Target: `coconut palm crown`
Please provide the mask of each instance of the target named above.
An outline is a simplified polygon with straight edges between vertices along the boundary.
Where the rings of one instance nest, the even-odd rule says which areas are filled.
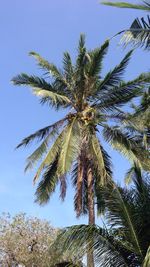
[[[97,194],[99,186],[106,185],[110,180],[112,175],[110,158],[103,146],[102,141],[102,137],[116,149],[133,161],[142,162],[143,168],[148,168],[149,159],[143,147],[138,144],[131,134],[124,130],[124,126],[128,121],[126,115],[120,108],[135,97],[140,95],[143,89],[150,81],[150,74],[142,74],[132,81],[124,82],[122,80],[123,74],[131,57],[132,51],[127,54],[120,63],[103,78],[101,74],[103,59],[108,49],[109,43],[107,40],[102,46],[87,52],[85,45],[85,38],[82,34],[79,41],[78,52],[75,64],[73,64],[69,53],[65,52],[63,58],[63,67],[60,71],[55,65],[50,63],[34,52],[29,53],[37,60],[38,64],[46,73],[47,78],[32,76],[23,73],[17,76],[12,79],[13,83],[18,86],[22,85],[31,87],[34,94],[40,98],[42,104],[47,104],[57,110],[61,108],[66,109],[67,115],[62,119],[51,125],[37,131],[24,139],[17,147],[25,146],[30,144],[35,140],[41,142],[37,149],[27,158],[27,163],[26,170],[31,169],[39,163],[34,182],[41,178],[36,190],[36,200],[41,204],[47,203],[58,184],[60,184],[60,195],[63,200],[65,198],[67,185],[66,178],[67,174],[71,175],[73,184],[76,188],[75,201],[75,209],[78,216],[91,210],[91,217],[93,216],[90,223],[94,223],[94,198]]]

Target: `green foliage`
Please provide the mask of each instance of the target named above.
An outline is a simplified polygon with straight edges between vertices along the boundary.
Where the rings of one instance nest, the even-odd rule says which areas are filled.
[[[0,267],[21,266],[36,266],[45,267],[49,266],[54,267],[56,263],[70,262],[78,263],[81,257],[77,256],[75,261],[74,255],[70,253],[66,253],[62,255],[62,248],[57,246],[57,249],[52,249],[52,245],[58,234],[60,230],[53,227],[47,221],[39,219],[35,217],[27,217],[25,214],[21,213],[12,217],[8,214],[2,214],[0,217]]]
[[[121,43],[125,46],[129,44],[131,44],[135,47],[143,47],[147,50],[149,50],[150,48],[150,18],[148,15],[148,20],[146,21],[143,17],[140,19],[138,19],[138,18],[134,20],[129,29],[125,30],[122,31],[116,34],[115,36],[123,33],[123,36],[121,40]],[[143,4],[131,4],[127,2],[118,2],[114,3],[106,1],[102,1],[102,4],[115,7],[124,8],[128,8],[141,10],[150,11],[150,4],[148,0],[143,0]]]
[[[118,108],[124,106],[134,98],[142,94],[146,86],[150,84],[150,74],[146,73],[139,76],[132,81],[126,82],[122,81],[124,72],[132,55],[131,50],[116,67],[110,71],[102,78],[101,75],[103,60],[108,51],[109,41],[105,41],[103,45],[92,50],[87,50],[85,43],[85,36],[81,34],[78,47],[78,53],[74,64],[69,53],[65,52],[63,56],[62,69],[60,70],[53,64],[44,59],[38,54],[34,52],[29,53],[36,59],[38,64],[44,71],[48,75],[40,77],[23,74],[17,76],[12,79],[13,83],[19,86],[23,85],[31,87],[34,94],[40,97],[42,104],[48,103],[52,107],[57,108],[67,108],[67,115],[61,120],[32,134],[24,139],[16,148],[25,146],[36,140],[40,143],[38,147],[27,159],[26,170],[31,169],[37,165],[38,167],[34,178],[34,182],[39,181],[36,192],[36,201],[41,204],[48,202],[57,185],[60,185],[60,196],[63,200],[66,194],[67,182],[67,175],[71,174],[76,191],[75,196],[75,208],[78,216],[87,212],[88,208],[87,180],[89,170],[92,169],[93,179],[93,193],[96,199],[99,195],[98,190],[101,186],[106,186],[111,179],[112,174],[110,158],[104,149],[101,142],[102,136],[116,149],[127,156],[132,161],[142,161],[141,166],[146,169],[149,163],[148,154],[144,153],[144,146],[141,141],[138,146],[134,134],[127,134],[127,127],[131,126],[133,122],[129,123],[130,116]]]
[[[102,1],[102,4],[115,7],[124,8],[128,8],[137,9],[141,10],[150,11],[150,5],[148,1],[148,0],[147,1],[143,1],[143,5],[139,4],[131,4],[127,2],[118,2],[114,3],[106,1]]]
[[[101,188],[101,198],[105,206],[105,218],[106,224],[103,228],[96,226],[79,225],[66,228],[57,238],[57,242],[63,244],[64,251],[70,251],[75,252],[79,250],[86,254],[90,249],[94,250],[95,260],[96,266],[105,266],[111,267],[118,266],[127,267],[148,266],[149,262],[149,251],[150,229],[150,224],[149,220],[150,212],[150,181],[148,175],[142,175],[140,169],[136,168],[133,180],[133,186],[129,188],[123,188],[112,183],[111,182],[107,188]]]

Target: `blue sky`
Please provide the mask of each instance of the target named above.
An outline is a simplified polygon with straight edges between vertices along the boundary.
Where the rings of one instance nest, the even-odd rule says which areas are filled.
[[[68,191],[66,200],[63,204],[59,199],[59,192],[56,192],[47,206],[41,207],[34,203],[34,193],[35,189],[32,183],[34,172],[24,175],[25,159],[34,148],[33,145],[30,149],[15,150],[16,145],[25,137],[37,130],[52,123],[64,115],[61,113],[57,113],[46,106],[40,106],[39,101],[33,96],[28,88],[20,87],[14,87],[10,81],[12,77],[21,72],[25,72],[31,74],[40,74],[33,58],[28,56],[29,51],[35,51],[39,53],[50,61],[61,67],[61,63],[62,53],[67,50],[71,53],[74,58],[80,33],[85,33],[87,38],[87,46],[91,48],[95,47],[102,43],[117,32],[128,27],[137,15],[141,16],[145,13],[132,10],[122,10],[114,8],[101,6],[97,0],[29,0],[24,1],[16,0],[6,0],[1,2],[0,7],[0,54],[1,75],[0,84],[0,120],[1,124],[0,139],[0,213],[5,211],[15,214],[21,211],[34,216],[47,219],[54,225],[60,227],[77,223],[86,223],[88,219],[84,218],[76,220],[73,208],[73,192],[69,184]],[[149,54],[140,50],[136,50],[125,75],[126,80],[133,79],[140,73],[149,70]],[[115,38],[112,42],[107,56],[104,62],[104,73],[117,64],[128,50],[123,50],[118,44],[120,38]],[[123,175],[129,165],[127,161],[114,152],[109,148],[108,152],[112,155],[114,166],[114,176],[119,182],[123,181]]]

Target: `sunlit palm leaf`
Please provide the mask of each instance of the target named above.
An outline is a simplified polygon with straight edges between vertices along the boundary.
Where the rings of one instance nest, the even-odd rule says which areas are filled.
[[[53,105],[51,106],[56,106],[56,108],[61,105],[63,105],[64,106],[69,104],[70,102],[70,101],[64,93],[65,92],[58,92],[56,87],[47,82],[45,79],[34,76],[30,76],[26,74],[23,73],[13,78],[12,81],[15,85],[26,85],[30,86],[33,90],[33,93],[41,97],[43,102],[45,102],[49,100],[49,103]]]
[[[34,183],[36,182],[44,169],[46,167],[50,166],[55,159],[58,154],[59,153],[63,138],[64,137],[65,129],[63,129],[63,130],[56,139],[52,146],[48,151],[47,155],[46,156],[43,160],[38,169],[34,178]]]
[[[33,88],[33,93],[37,96],[41,98],[41,103],[48,103],[52,106],[56,107],[57,109],[59,106],[68,107],[71,103],[71,101],[66,96],[58,94],[59,93],[49,91],[42,89],[42,90],[39,88],[35,88],[34,90]]]
[[[65,122],[67,118],[63,118],[65,119],[60,120],[53,124],[49,126],[43,128],[39,130],[27,137],[22,140],[22,142],[16,147],[18,148],[22,146],[25,146],[29,144],[35,140],[35,139],[39,139],[37,140],[40,141],[48,135],[54,136],[62,126],[64,122]]]
[[[106,1],[102,1],[101,3],[105,5],[113,6],[113,7],[128,8],[137,9],[141,10],[150,11],[150,2],[149,4],[148,0],[143,1],[143,4],[131,4],[127,2],[119,2],[113,3],[109,1],[110,2]]]
[[[103,132],[105,140],[111,144],[113,148],[119,151],[128,158],[131,162],[135,162],[138,161],[138,162],[145,170],[149,170],[150,169],[150,165],[149,154],[143,147],[138,144],[140,143],[135,141],[132,135],[131,137],[128,133],[124,133],[119,129],[115,127],[108,127],[108,126],[104,128]]]
[[[62,175],[66,174],[67,172],[71,170],[71,167],[73,162],[76,158],[78,153],[80,150],[80,131],[78,122],[75,117],[72,122],[66,127],[63,140],[62,141],[61,151],[60,154],[59,161],[58,166],[59,164],[58,172]]]
[[[141,19],[141,22],[139,19],[135,19],[131,26],[129,30],[126,30],[121,39],[120,43],[126,46],[126,45],[130,44],[136,47],[141,46],[139,47],[143,47],[148,50],[150,49],[150,18],[148,15],[148,21],[144,20],[144,18]]]

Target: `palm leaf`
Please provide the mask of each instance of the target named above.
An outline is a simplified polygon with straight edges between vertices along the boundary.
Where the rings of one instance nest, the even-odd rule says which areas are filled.
[[[49,73],[50,74],[56,78],[59,78],[57,79],[63,80],[63,76],[62,76],[60,71],[58,69],[54,64],[50,63],[39,55],[38,53],[32,51],[28,54],[34,57],[37,61],[39,66],[43,68],[44,69],[46,69]]]
[[[74,72],[74,66],[73,68],[71,57],[69,53],[67,52],[65,52],[63,58],[63,69],[66,79],[69,83],[72,81]]]
[[[41,103],[47,103],[51,105],[52,107],[56,107],[56,109],[57,109],[62,106],[64,107],[62,108],[67,107],[71,104],[71,102],[68,97],[65,96],[57,93],[42,89],[42,90],[39,88],[35,88],[34,90],[33,88],[33,93],[37,96],[41,98]]]
[[[121,39],[120,43],[126,46],[129,44],[130,44],[136,47],[143,47],[148,50],[150,49],[150,18],[148,15],[148,21],[144,20],[144,18],[141,19],[141,22],[138,18],[136,19],[135,19],[130,28],[131,29],[126,30]]]
[[[35,193],[36,199],[35,201],[39,203],[41,205],[45,204],[49,201],[51,196],[54,192],[59,180],[58,179],[57,171],[58,157],[56,157],[52,164],[47,167],[42,177],[42,179],[38,185],[38,186]]]
[[[140,165],[142,167],[146,170],[149,170],[150,167],[149,154],[139,143],[139,141],[136,142],[133,138],[133,137],[128,134],[129,133],[124,133],[119,129],[116,127],[111,127],[105,126],[103,130],[104,139],[112,145],[112,147],[119,151],[128,158],[131,162],[135,162],[137,161]]]
[[[26,74],[23,73],[13,78],[12,81],[15,85],[25,85],[29,86],[33,89],[33,93],[36,95],[41,97],[42,98],[41,101],[45,103],[45,102],[49,101],[49,102],[52,106],[56,106],[56,108],[59,106],[67,106],[70,102],[70,101],[66,95],[64,95],[64,91],[60,93],[60,91],[59,93],[55,84],[52,85],[45,80],[45,79],[34,76],[30,76]]]
[[[142,257],[143,257],[143,253],[140,244],[139,238],[136,227],[135,226],[132,215],[132,201],[126,193],[122,194],[117,186],[111,194],[110,194],[106,200],[106,205],[108,209],[108,212],[106,216],[108,221],[109,225],[113,227],[118,225],[121,227],[126,227],[126,238],[130,241],[132,245],[130,249],[136,251],[136,253]]]
[[[22,142],[15,148],[18,148],[22,146],[26,146],[36,139],[38,139],[38,141],[44,140],[42,139],[49,135],[53,137],[58,131],[62,126],[64,122],[65,122],[67,118],[63,118],[65,119],[60,120],[53,124],[49,126],[43,128],[39,130],[27,137],[22,140]]]
[[[150,5],[148,1],[148,0],[147,1],[143,1],[143,4],[142,5],[138,4],[140,5],[136,4],[131,4],[127,2],[120,2],[114,3],[106,1],[102,1],[101,3],[105,5],[116,7],[123,8],[128,8],[137,9],[141,10],[150,11]]]
[[[77,121],[75,117],[71,123],[66,127],[63,140],[62,143],[60,155],[59,160],[58,166],[59,164],[58,172],[62,175],[66,174],[71,168],[71,166],[73,162],[76,158],[79,150],[80,134],[79,126]]]
[[[43,160],[38,169],[34,178],[34,183],[36,182],[41,174],[41,173],[45,167],[46,167],[50,166],[55,159],[58,154],[59,153],[63,138],[64,137],[65,129],[63,129],[61,133],[58,136],[52,146],[49,150],[46,156]]]
[[[144,261],[143,265],[141,266],[144,267],[149,267],[150,265],[150,247],[149,247],[145,258]]]
[[[102,67],[102,63],[103,59],[106,54],[108,50],[109,45],[109,41],[107,41],[99,48],[97,48],[90,53],[89,53],[91,60],[88,72],[89,77],[94,77],[95,75],[99,75],[99,74],[101,71]]]
[[[126,267],[128,266],[123,258],[117,251],[110,237],[110,240],[109,237],[108,231],[97,226],[89,225],[91,226],[85,225],[74,225],[76,226],[69,227],[63,230],[62,232],[58,237],[55,242],[57,247],[58,244],[62,244],[63,248],[63,251],[69,251],[72,253],[74,253],[80,250],[81,254],[85,255],[87,253],[92,250],[94,252],[95,266],[100,267],[104,266],[107,267],[113,266],[116,267]]]
[[[126,185],[129,185],[132,181],[134,173],[134,166],[133,166],[126,172],[124,180]]]
[[[111,88],[118,85],[122,79],[122,76],[128,64],[131,57],[131,55],[133,51],[131,49],[131,51],[127,53],[123,60],[121,61],[119,65],[114,68],[113,70],[108,73],[99,85],[98,89],[97,90],[97,95],[98,95],[102,92],[106,90],[106,91]]]

